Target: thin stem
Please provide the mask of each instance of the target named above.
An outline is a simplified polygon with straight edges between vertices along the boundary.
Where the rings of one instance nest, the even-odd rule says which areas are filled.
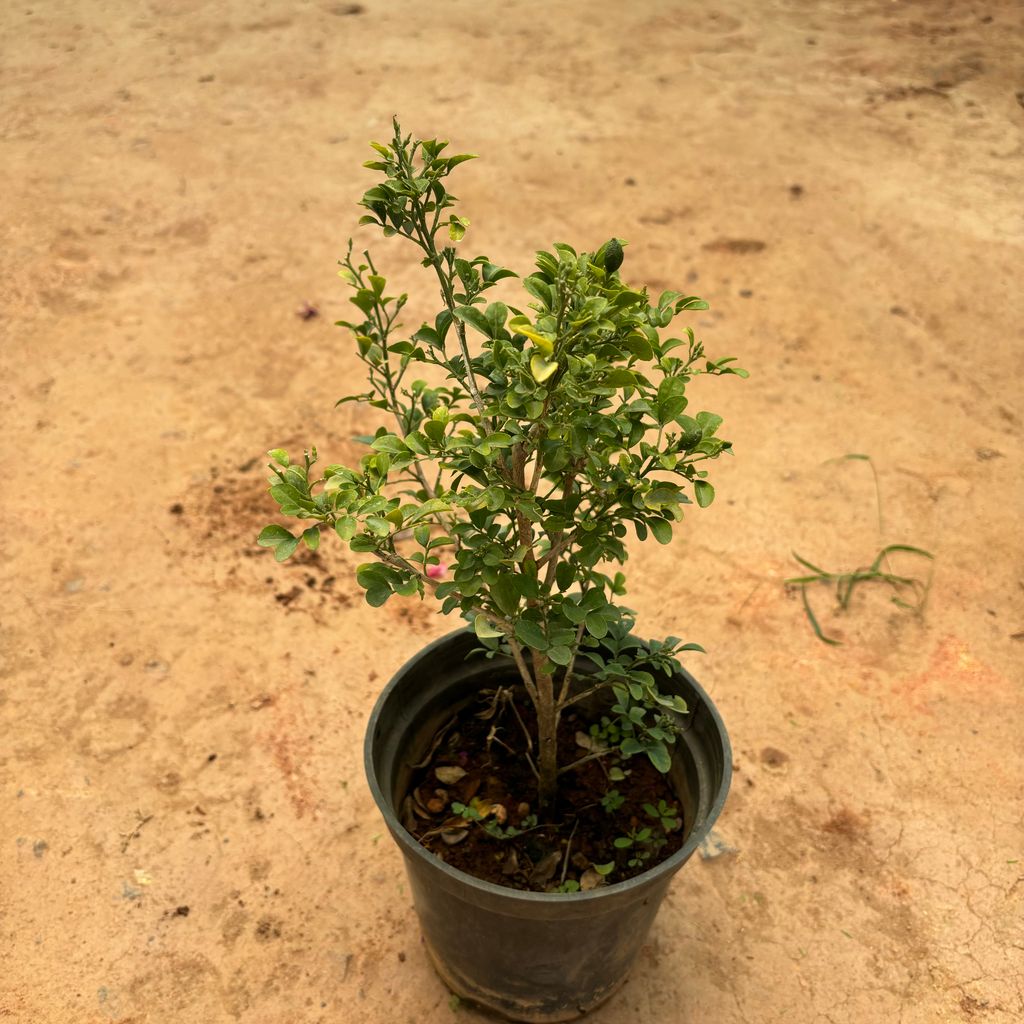
[[[579,647],[585,628],[585,622],[581,622],[578,627],[575,643],[573,647],[570,659],[565,671],[562,684],[557,703],[559,710],[565,706],[571,683]]]
[[[546,433],[546,429],[543,424],[547,415],[553,391],[549,391],[545,397],[540,415],[537,421],[531,429],[528,438],[533,444],[533,451],[535,462],[529,490],[532,494],[536,495],[540,482],[542,471],[543,459],[540,447]]]
[[[573,839],[579,823],[579,818],[577,817],[573,825],[567,845],[561,876],[561,884],[564,885],[568,868]]]
[[[519,643],[513,636],[509,634],[507,641],[528,694],[536,707],[538,703],[538,691],[535,683],[526,664],[522,649]]]
[[[539,763],[538,795],[541,807],[550,808],[554,802],[558,772],[557,759],[557,733],[559,714],[554,698],[554,685],[551,673],[545,669],[546,656],[536,651],[532,651],[533,669],[537,692],[536,706],[538,725]]]
[[[419,195],[411,197],[410,205],[412,221],[416,234],[416,240],[427,256],[438,278],[444,303],[452,317],[465,367],[467,385],[479,414],[483,419],[485,406],[474,376],[463,322],[455,315],[455,305],[450,278],[445,276],[441,268],[441,262],[433,235],[427,225],[425,213]],[[395,150],[403,169],[411,182],[415,176],[411,160],[407,154],[404,145],[396,145]]]
[[[374,301],[372,308],[372,317],[380,339],[383,358],[382,372],[386,393],[377,382],[373,366],[368,363],[371,379],[378,392],[384,399],[390,398],[390,409],[398,425],[401,436],[405,436],[409,429],[410,423],[402,414],[396,386],[401,379],[401,374],[396,382],[391,368],[388,338],[398,310],[392,315],[388,316],[379,301]],[[431,487],[422,468],[418,462],[412,462],[411,470],[429,498],[436,498],[436,489]],[[366,287],[360,270],[352,265],[350,251],[346,259],[347,269],[352,273],[360,287]],[[377,273],[369,252],[363,252],[372,275]],[[437,513],[430,517],[437,525],[448,532],[445,523]]]
[[[578,767],[587,762],[610,755],[614,751],[608,750],[592,753],[568,765],[563,767],[558,770],[558,775],[561,775]]]
[[[583,691],[560,703],[561,710],[580,702],[592,695],[612,685],[611,681],[605,681],[590,687]]]
[[[573,543],[573,534],[563,537],[564,530],[559,530],[549,536],[551,546],[548,552],[538,564],[538,568],[547,565],[544,583],[545,588],[549,589],[554,581],[559,557]],[[581,466],[581,460],[576,460],[565,474],[561,498],[565,501],[571,495],[577,472]]]
[[[532,737],[516,706],[514,694],[509,698],[509,702],[516,717],[523,731],[527,743],[527,747],[524,754],[529,766],[535,777],[539,779],[539,773],[534,762],[532,757],[533,743]]]
[[[535,463],[533,473],[529,487],[530,492],[536,496],[541,477],[543,460],[538,446],[535,453]]]

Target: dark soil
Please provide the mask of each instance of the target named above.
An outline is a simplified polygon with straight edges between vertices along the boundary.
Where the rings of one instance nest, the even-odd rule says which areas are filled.
[[[535,736],[535,714],[526,694],[516,693],[514,700],[489,695],[466,707],[441,730],[425,764],[416,770],[402,808],[403,825],[430,851],[455,868],[492,883],[518,889],[540,891],[572,891],[621,882],[655,866],[680,848],[685,834],[680,804],[669,782],[644,756],[625,759],[613,754],[590,760],[560,777],[557,804],[545,813],[538,806],[536,780],[527,757],[527,734]],[[560,765],[569,765],[593,752],[577,744],[578,733],[588,735],[592,721],[570,708],[562,717],[558,733]],[[614,841],[649,828],[650,838],[629,848],[616,847]],[[676,820],[653,818],[644,805],[656,807],[663,800]],[[616,790],[623,802],[612,812],[601,801]]]

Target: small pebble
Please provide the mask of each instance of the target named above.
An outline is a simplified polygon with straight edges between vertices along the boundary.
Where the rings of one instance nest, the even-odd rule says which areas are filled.
[[[739,852],[737,848],[729,845],[721,835],[712,830],[699,846],[699,853],[702,860],[716,859],[726,854],[734,854]]]

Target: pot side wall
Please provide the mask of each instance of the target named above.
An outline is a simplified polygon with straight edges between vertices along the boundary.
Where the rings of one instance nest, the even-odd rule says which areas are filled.
[[[472,631],[461,630],[432,643],[401,668],[383,692],[371,716],[367,735],[366,764],[371,790],[404,857],[427,951],[444,982],[460,996],[515,1020],[541,1022],[572,1020],[606,1000],[624,981],[648,933],[671,880],[707,834],[723,805],[731,775],[731,749],[721,721],[704,691],[686,673],[658,682],[663,690],[683,695],[691,709],[675,749],[670,778],[684,810],[685,845],[669,859],[631,880],[579,894],[534,893],[500,887],[455,870],[424,849],[400,824],[398,810],[416,762],[456,708],[474,697],[481,689],[516,681],[508,661],[465,658],[478,643]]]

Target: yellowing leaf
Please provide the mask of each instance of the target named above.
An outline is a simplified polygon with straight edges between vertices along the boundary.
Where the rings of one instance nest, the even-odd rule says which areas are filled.
[[[449,220],[449,238],[453,241],[460,241],[465,234],[466,228],[469,223],[468,219],[454,215]]]
[[[557,369],[558,364],[554,361],[549,361],[540,354],[532,356],[530,363],[530,367],[532,375],[537,382],[541,383],[545,381],[553,375]]]
[[[553,339],[541,334],[530,328],[525,328],[519,327],[516,332],[522,334],[535,343],[540,350],[546,355],[551,355],[553,352]]]
[[[502,631],[491,624],[487,617],[483,614],[479,614],[475,617],[474,624],[474,628],[477,636],[482,639],[500,637],[504,635]]]
[[[509,320],[508,327],[512,332],[523,335],[535,343],[545,355],[551,355],[553,351],[554,341],[551,337],[538,332],[524,315],[518,315]]]

